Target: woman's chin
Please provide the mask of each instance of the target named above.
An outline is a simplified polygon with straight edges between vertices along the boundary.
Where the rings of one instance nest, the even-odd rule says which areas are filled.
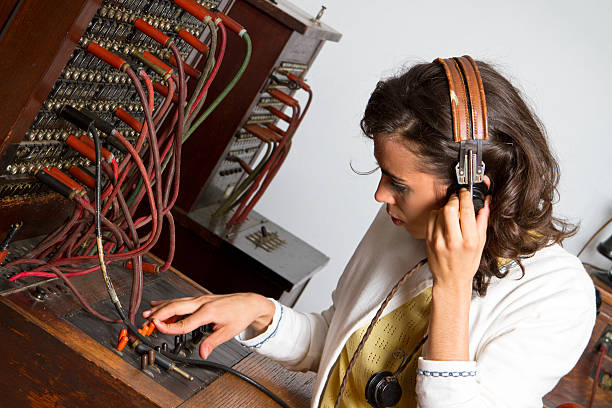
[[[404,223],[402,225],[414,239],[425,239],[426,237],[426,232],[421,229],[417,229],[413,228],[409,225]]]

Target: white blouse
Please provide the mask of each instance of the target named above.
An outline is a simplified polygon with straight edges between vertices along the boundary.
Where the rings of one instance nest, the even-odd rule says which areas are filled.
[[[577,362],[588,342],[595,322],[595,296],[593,283],[578,259],[558,245],[553,245],[524,260],[525,275],[516,264],[507,265],[508,275],[502,279],[493,278],[485,297],[473,296],[470,308],[469,337],[470,361],[435,361],[419,358],[416,392],[420,408],[513,407],[542,407],[542,399]],[[390,289],[413,265],[426,256],[425,241],[413,239],[406,230],[393,224],[383,206],[348,263],[332,296],[333,305],[321,313],[300,313],[277,303],[273,322],[265,332],[251,339],[247,331],[236,337],[242,344],[295,370],[317,370],[312,407],[317,407],[329,372],[350,335],[357,329],[368,324]],[[386,308],[385,315],[400,306],[432,284],[431,272],[426,264],[408,279]]]

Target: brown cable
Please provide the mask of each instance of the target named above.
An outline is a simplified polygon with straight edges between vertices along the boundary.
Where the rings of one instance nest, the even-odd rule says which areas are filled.
[[[612,217],[609,219],[594,233],[592,235],[589,239],[584,245],[578,253],[576,257],[580,257],[581,255],[588,246],[597,235],[607,226],[612,222]]]
[[[348,378],[356,362],[357,358],[361,352],[375,325],[386,307],[390,301],[395,295],[399,289],[411,275],[421,268],[427,261],[427,257],[420,261],[411,269],[406,273],[402,277],[394,286],[388,294],[387,296],[372,319],[366,331],[350,361],[342,381],[338,395],[335,403],[334,408],[338,408],[340,403],[348,381]]]

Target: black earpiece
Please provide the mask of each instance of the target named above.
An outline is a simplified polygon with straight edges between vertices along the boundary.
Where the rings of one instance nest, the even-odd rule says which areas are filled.
[[[388,371],[383,371],[376,373],[370,377],[366,386],[365,393],[366,401],[372,406],[376,408],[381,408],[395,406],[400,400],[403,393],[396,376],[392,373]]]
[[[474,184],[473,189],[473,193],[472,198],[475,211],[476,215],[484,206],[485,198],[488,192],[488,188],[484,182]]]
[[[473,184],[473,190],[472,199],[476,215],[478,214],[479,210],[483,208],[484,204],[485,198],[489,191],[485,183],[483,182]],[[469,185],[459,185],[456,183],[450,186],[447,191],[446,200],[448,200],[452,194],[458,194],[460,187],[469,188]]]

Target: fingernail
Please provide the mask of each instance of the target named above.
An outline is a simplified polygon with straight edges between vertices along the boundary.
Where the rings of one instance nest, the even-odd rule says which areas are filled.
[[[203,349],[203,356],[201,356],[205,359],[207,359],[210,353],[209,347],[208,346],[204,346]]]
[[[149,316],[151,312],[150,310],[147,310],[143,312],[143,317],[147,317]]]

